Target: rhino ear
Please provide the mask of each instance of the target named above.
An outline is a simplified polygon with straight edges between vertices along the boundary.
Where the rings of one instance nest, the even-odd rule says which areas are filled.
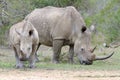
[[[90,31],[92,32],[96,32],[96,27],[93,25],[90,26]]]
[[[20,36],[21,36],[21,33],[16,29],[15,28],[16,33]]]
[[[81,32],[84,33],[86,30],[87,29],[86,26],[82,26]]]
[[[35,30],[30,30],[29,32],[29,36],[32,36],[33,35],[33,31]]]

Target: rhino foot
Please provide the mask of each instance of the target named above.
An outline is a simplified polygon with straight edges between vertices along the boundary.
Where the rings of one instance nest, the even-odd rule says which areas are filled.
[[[23,64],[17,64],[16,67],[16,69],[19,69],[25,67]]]
[[[32,69],[36,67],[34,65],[30,65],[30,66],[28,67]]]
[[[57,64],[60,62],[56,60],[53,60],[52,63]]]
[[[69,64],[74,64],[76,62],[72,61],[69,61]]]
[[[37,58],[35,58],[35,62],[39,62],[41,61]]]

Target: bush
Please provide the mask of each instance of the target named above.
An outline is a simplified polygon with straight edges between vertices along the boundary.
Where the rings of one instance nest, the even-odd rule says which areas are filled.
[[[97,38],[103,38],[102,40],[100,39],[94,40],[97,42],[95,43],[107,42],[109,43],[115,40],[120,39],[120,22],[120,5],[120,0],[0,0],[0,27],[3,24],[3,27],[1,27],[0,28],[0,38],[3,38],[7,31],[8,33],[9,26],[10,26],[20,21],[29,13],[35,8],[39,8],[47,6],[53,6],[62,7],[71,6],[75,6],[77,10],[81,13],[88,27],[92,24],[96,24],[95,25],[97,28],[99,35],[96,36],[101,36]],[[2,28],[4,27],[8,27],[6,28]],[[3,37],[1,37],[2,35]]]
[[[120,1],[118,0],[111,0],[105,1],[105,3],[101,2],[103,1],[99,2],[98,0],[96,0],[95,4],[94,5],[93,7],[96,5],[96,9],[94,9],[93,14],[90,15],[86,17],[86,14],[85,16],[85,20],[88,26],[92,25],[90,24],[95,24],[97,28],[97,29],[101,35],[102,32],[102,34],[103,36],[99,38],[104,38],[102,42],[104,41],[105,42],[109,43],[115,40],[120,39],[120,29],[119,31],[120,27],[120,22],[119,24],[120,20],[120,16],[119,18],[120,14],[120,6],[119,8],[120,3],[119,3]],[[102,5],[101,9],[99,6],[100,5],[97,6],[96,2],[97,3],[100,4],[104,3],[103,4],[105,5]],[[100,36],[100,35],[96,35],[99,36]]]

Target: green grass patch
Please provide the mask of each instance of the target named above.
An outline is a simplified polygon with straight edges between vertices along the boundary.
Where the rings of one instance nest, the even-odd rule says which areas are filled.
[[[58,64],[54,64],[49,62],[50,63],[46,62],[42,62],[36,63],[36,69],[40,69],[51,70],[120,70],[120,63],[105,61],[97,61],[92,64],[94,65],[88,65],[74,64],[62,63]],[[8,63],[0,62],[0,68],[3,69],[15,69],[15,63]],[[23,69],[25,69],[24,67]]]
[[[42,61],[36,63],[36,68],[34,69],[38,69],[53,70],[120,70],[120,48],[116,48],[115,50],[114,48],[115,53],[112,57],[106,60],[98,61],[94,61],[92,65],[82,65],[77,62],[78,63],[73,64],[69,64],[68,61],[63,63],[61,60],[60,64],[55,64],[51,63],[51,60],[49,59],[48,60],[44,59],[46,57],[40,56],[39,55],[39,59]],[[4,56],[0,56],[0,68],[3,69],[15,69],[15,59],[13,55],[8,56],[9,54],[9,53],[7,54],[4,52],[5,55]],[[28,66],[28,62],[25,62],[26,66]],[[25,70],[29,70],[29,68],[24,69],[26,68],[22,69]],[[104,55],[102,54],[96,54],[99,55]],[[51,57],[49,56],[50,59]]]
[[[56,69],[54,70],[58,69],[56,70],[120,70],[120,66],[119,68],[120,64],[117,64],[106,61],[97,61],[92,64],[94,65],[88,65],[74,64],[62,63],[58,64],[46,63],[37,63],[36,65],[38,69],[43,69],[52,70]]]

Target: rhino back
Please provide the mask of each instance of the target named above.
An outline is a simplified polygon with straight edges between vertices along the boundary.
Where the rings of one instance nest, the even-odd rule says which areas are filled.
[[[52,41],[55,39],[66,39],[67,41],[71,39],[72,37],[73,39],[74,33],[75,31],[78,35],[83,24],[84,25],[85,25],[83,20],[82,19],[82,18],[74,7],[68,7],[64,8],[50,7],[51,6],[43,8],[39,9],[36,9],[28,15],[25,19],[30,21],[34,26],[37,30],[39,35],[40,43],[43,44],[50,46],[52,46]],[[74,29],[76,26],[76,30]],[[77,30],[79,31],[76,31]]]
[[[52,39],[53,41],[52,34],[53,30],[55,27],[59,19],[60,19],[64,12],[64,9],[61,9],[57,10],[59,9],[52,7],[54,8],[47,7],[49,8],[37,9],[36,9],[27,16],[26,19],[30,21],[34,26],[37,30],[38,31],[40,43],[44,44],[48,46],[52,46]]]

